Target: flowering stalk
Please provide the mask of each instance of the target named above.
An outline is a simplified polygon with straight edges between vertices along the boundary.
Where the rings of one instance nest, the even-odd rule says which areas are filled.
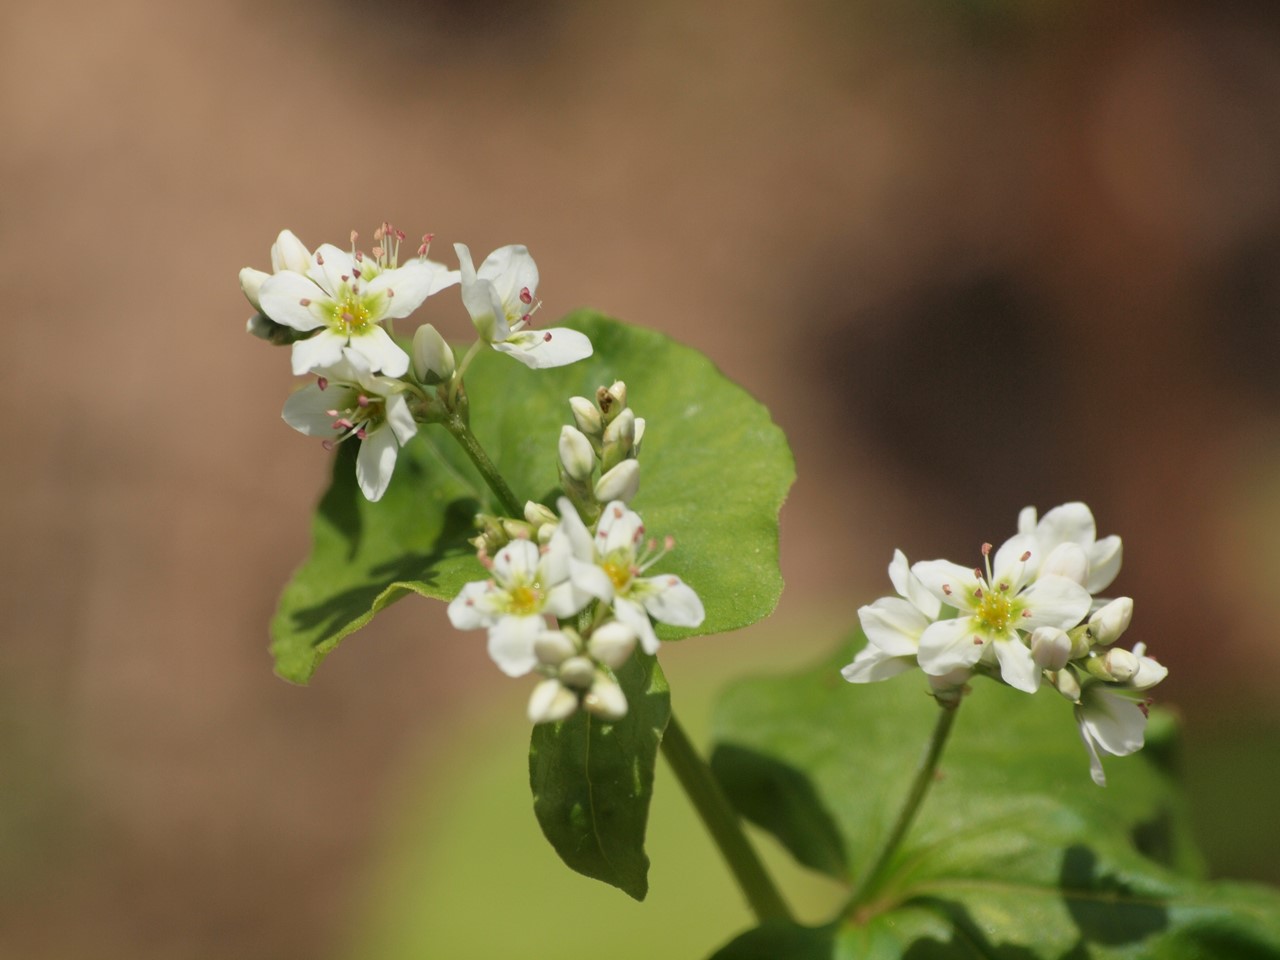
[[[737,881],[753,912],[760,922],[771,920],[793,921],[792,915],[747,837],[738,818],[706,763],[696,751],[687,735],[672,712],[662,740],[661,750]]]
[[[960,700],[945,700],[939,699],[940,713],[927,745],[925,754],[917,771],[907,798],[891,831],[879,854],[858,885],[850,900],[846,913],[861,908],[876,889],[886,869],[911,826],[918,811],[936,777],[937,766],[954,722]]]
[[[443,425],[462,447],[508,513],[513,516],[520,516],[523,512],[523,506],[499,472],[461,415],[456,411],[451,411],[443,421]]]

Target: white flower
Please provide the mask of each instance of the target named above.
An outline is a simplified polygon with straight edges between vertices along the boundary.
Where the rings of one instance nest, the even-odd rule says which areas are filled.
[[[448,607],[449,618],[456,628],[466,630],[487,627],[489,631],[488,651],[495,663],[509,676],[522,676],[539,663],[535,647],[540,635],[547,630],[546,617],[566,618],[577,614],[590,600],[569,581],[569,545],[566,537],[557,532],[543,548],[528,540],[514,540],[499,550],[490,567],[491,579],[467,583]]]
[[[291,395],[285,403],[282,416],[289,425],[303,434],[322,437],[328,445],[355,437],[361,442],[356,466],[358,483],[367,500],[376,501],[382,497],[389,483],[400,448],[417,433],[417,424],[408,408],[403,383],[374,375],[359,365],[358,355],[348,355],[335,364],[320,371],[316,381]]]
[[[841,672],[848,682],[871,682],[886,679],[916,666],[920,637],[928,626],[938,618],[942,604],[912,573],[907,559],[901,550],[896,550],[888,568],[889,576],[898,596],[881,598],[857,611],[868,643]]]
[[[454,244],[460,266],[462,300],[480,336],[496,350],[512,356],[527,366],[535,369],[562,366],[590,356],[593,352],[590,340],[582,333],[564,328],[534,330],[526,329],[537,306],[535,296],[539,277],[537,267],[526,247],[519,245],[504,246],[490,254],[477,271],[467,245]]]
[[[1029,506],[1021,511],[1018,518],[1018,533],[1034,539],[1036,546],[1033,551],[1032,574],[1057,573],[1075,579],[1091,594],[1098,594],[1111,584],[1120,569],[1122,557],[1121,538],[1113,535],[1097,540],[1096,526],[1092,513],[1083,502],[1071,502],[1051,509],[1037,522],[1036,508]]]
[[[610,502],[604,507],[593,539],[568,498],[560,498],[558,504],[562,517],[559,529],[567,538],[570,546],[569,570],[572,580],[579,589],[611,606],[617,619],[636,634],[644,652],[655,654],[660,644],[649,618],[675,626],[696,627],[702,623],[705,615],[703,606],[695,591],[674,574],[646,577],[640,575],[674,546],[669,537],[664,550],[656,552],[654,542],[644,543],[644,527],[641,518],[619,501]]]
[[[1126,756],[1142,748],[1147,714],[1146,706],[1105,683],[1095,683],[1084,686],[1075,713],[1081,737],[1089,754],[1092,780],[1100,786],[1106,786],[1106,781],[1100,755]]]
[[[382,251],[374,257],[348,252],[326,243],[311,256],[304,273],[288,269],[263,280],[258,292],[261,309],[270,319],[300,331],[316,333],[293,344],[292,364],[295,375],[338,363],[346,347],[360,356],[371,371],[399,378],[409,369],[409,357],[380,325],[382,321],[409,316],[429,296],[458,282],[458,273],[421,256],[400,267],[394,266],[395,256]]]
[[[933,622],[920,636],[918,659],[926,674],[942,676],[958,668],[975,666],[979,661],[998,661],[1002,680],[1017,689],[1034,693],[1040,685],[1041,671],[1021,634],[1043,626],[1071,629],[1089,612],[1091,599],[1087,591],[1072,579],[1052,573],[1035,579],[1037,542],[1031,535],[1017,535],[1002,545],[991,564],[989,544],[982,547],[987,559],[987,573],[941,560],[916,563],[911,571],[934,596],[961,613],[957,618]]]

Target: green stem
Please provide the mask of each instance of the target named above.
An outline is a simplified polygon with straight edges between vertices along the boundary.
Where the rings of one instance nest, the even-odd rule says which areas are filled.
[[[486,341],[480,337],[468,350],[463,359],[458,365],[452,378],[448,393],[449,404],[450,408],[455,408],[458,392],[461,386],[466,371]]]
[[[459,413],[453,411],[444,419],[443,424],[460,444],[508,513],[512,518],[521,518],[524,513],[523,504],[518,500]]]
[[[743,830],[741,822],[714,778],[708,765],[696,751],[687,735],[673,714],[668,722],[661,746],[664,755],[735,877],[758,921],[775,920],[793,921],[792,915]]]
[[[881,851],[859,884],[850,900],[850,909],[861,906],[870,894],[874,893],[886,869],[911,826],[918,811],[936,775],[937,766],[954,721],[959,705],[958,701],[955,705],[940,705],[940,712],[905,803]]]

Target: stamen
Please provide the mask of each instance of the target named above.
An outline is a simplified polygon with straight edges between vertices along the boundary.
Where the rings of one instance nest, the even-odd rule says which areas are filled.
[[[346,418],[340,418],[334,421],[333,426],[336,429],[342,429],[349,430],[354,429],[355,425],[353,422]]]
[[[367,439],[367,433],[366,428],[362,427],[357,430],[355,435],[361,440]]]
[[[1024,618],[1029,618],[1032,616],[1032,612],[1028,609],[1024,609],[1020,615]]]
[[[316,261],[317,265],[323,266],[325,261],[324,260],[323,255],[318,252],[316,254]]]
[[[359,268],[355,267],[352,272],[357,279],[361,277],[361,272]]]
[[[989,556],[992,549],[992,544],[988,542],[984,542],[981,546],[981,552],[984,557]]]
[[[520,289],[519,297],[520,301],[526,305],[532,303],[532,294],[527,286]]]
[[[327,451],[332,451],[335,447],[335,441],[326,439],[327,440],[322,441],[321,446]]]
[[[339,416],[339,411],[336,409],[325,410],[326,415],[335,418]]]
[[[983,589],[979,588],[975,590],[974,597],[977,599],[981,599],[983,596]]]
[[[675,546],[675,538],[669,535],[664,538],[664,548],[667,552],[673,550]]]
[[[552,334],[549,332],[545,332],[543,338],[543,342],[550,342],[552,339]]]
[[[342,282],[346,283],[350,279],[349,275],[343,274],[340,278]]]
[[[952,589],[950,584],[943,583],[942,588],[945,595],[950,596],[952,595]]]
[[[311,300],[307,298],[301,298],[299,302],[301,306],[305,307],[309,307]]]
[[[395,295],[394,290],[388,288],[386,292],[387,299],[392,299]]]
[[[384,252],[383,248],[379,244],[372,247],[371,251],[374,257],[380,261],[382,257]]]
[[[317,382],[318,388],[323,391],[327,388],[329,382],[328,379],[322,376],[317,376]]]
[[[999,583],[999,589],[1001,592],[1005,592],[1009,590],[1010,585],[1006,582]]]
[[[973,572],[976,578],[980,580],[983,578],[983,571],[978,567],[973,568]]]
[[[1030,559],[1031,555],[1031,551],[1028,550],[1023,553],[1020,558],[1021,562],[1025,562]]]
[[[350,241],[353,248],[358,238],[358,232],[353,229],[350,233]]]
[[[369,398],[365,395],[362,394],[357,397],[357,404],[362,408],[367,408],[370,402]]]
[[[983,641],[979,636],[974,636],[972,641],[974,646],[975,645],[979,646],[983,645]]]

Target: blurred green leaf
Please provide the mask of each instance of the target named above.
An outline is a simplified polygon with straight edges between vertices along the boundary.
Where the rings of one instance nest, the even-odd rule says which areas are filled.
[[[563,723],[536,725],[532,734],[529,761],[535,813],[545,835],[569,868],[617,887],[638,901],[647,895],[649,862],[644,846],[657,754],[671,712],[668,686],[655,657],[638,652],[617,674],[630,706],[625,718],[609,724],[581,710]]]
[[[473,431],[518,496],[553,504],[557,488],[557,443],[561,425],[572,422],[567,401],[571,395],[594,396],[596,388],[622,378],[628,384],[628,403],[647,423],[641,456],[641,489],[633,504],[655,535],[674,535],[679,547],[662,561],[661,570],[682,576],[702,597],[707,617],[699,629],[659,628],[664,639],[732,630],[757,621],[774,610],[782,585],[777,565],[777,513],[794,477],[794,464],[783,435],[763,406],[718,372],[706,357],[661,335],[589,312],[577,312],[563,322],[590,335],[596,352],[591,358],[563,368],[534,371],[492,351],[481,354],[466,376]],[[292,682],[306,683],[324,656],[383,607],[408,593],[448,600],[467,582],[485,576],[465,538],[473,534],[471,519],[479,509],[498,512],[483,481],[454,441],[440,428],[424,427],[401,453],[388,493],[375,505],[364,500],[355,484],[352,444],[344,444],[336,459],[333,480],[313,519],[313,550],[284,591],[271,628],[277,673]]]
[[[830,928],[790,931],[809,947],[799,956],[943,958],[1160,958],[1280,956],[1280,894],[1264,888],[1203,882],[1187,828],[1184,806],[1168,768],[1176,750],[1171,723],[1153,717],[1150,752],[1107,761],[1108,788],[1093,785],[1069,704],[1046,691],[1035,697],[980,679],[962,707],[932,790],[881,884]],[[878,684],[849,686],[838,673],[851,651],[802,674],[738,683],[721,699],[714,722],[718,751],[736,757],[734,775],[721,780],[739,812],[774,834],[803,863],[815,859],[803,821],[827,818],[842,836],[850,885],[870,866],[904,798],[937,712],[919,675],[909,674]],[[791,782],[787,802],[765,811],[743,789],[753,763],[757,779]],[[762,928],[732,941],[716,957],[740,960],[781,932]]]

